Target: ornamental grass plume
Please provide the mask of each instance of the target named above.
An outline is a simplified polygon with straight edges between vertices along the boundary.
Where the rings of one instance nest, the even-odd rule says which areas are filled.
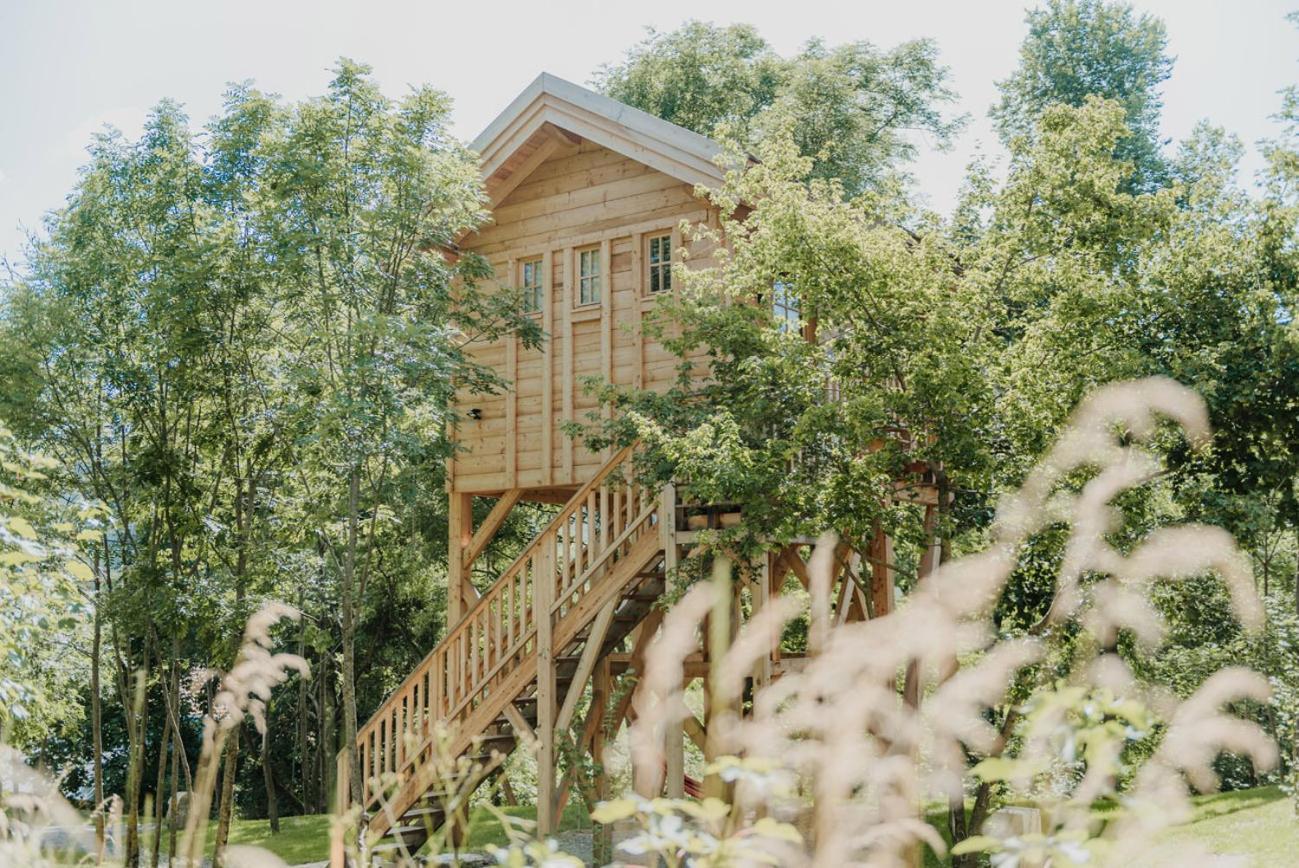
[[[269,602],[253,614],[246,623],[241,644],[231,670],[220,678],[220,686],[203,721],[203,740],[195,782],[195,791],[187,814],[185,830],[180,850],[184,864],[197,865],[201,861],[220,759],[228,735],[247,716],[251,716],[259,733],[266,733],[266,705],[275,687],[287,681],[290,671],[296,671],[304,678],[310,677],[310,667],[303,657],[288,653],[274,653],[271,629],[282,619],[297,621],[301,614],[295,609],[279,602]],[[256,854],[244,852],[239,855],[244,863],[256,862]],[[209,670],[199,674],[199,680],[206,682],[216,675]]]
[[[1185,701],[1142,686],[1113,648],[1122,632],[1149,648],[1162,640],[1166,626],[1147,598],[1152,584],[1214,573],[1228,588],[1233,613],[1248,631],[1258,630],[1264,618],[1247,561],[1228,532],[1192,524],[1156,530],[1127,551],[1112,543],[1123,519],[1113,500],[1163,471],[1153,444],[1176,430],[1196,448],[1208,442],[1207,412],[1197,394],[1169,380],[1157,378],[1104,386],[1081,404],[1051,450],[999,507],[986,550],[939,566],[896,611],[877,619],[836,625],[830,620],[834,535],[819,540],[810,564],[810,660],[755,693],[749,714],[741,714],[739,686],[758,660],[775,648],[792,607],[771,606],[740,629],[732,645],[712,644],[710,748],[719,755],[709,771],[734,784],[728,823],[704,828],[685,811],[681,834],[654,839],[672,864],[716,865],[728,842],[743,838],[750,858],[791,865],[911,866],[921,845],[943,854],[945,845],[922,811],[934,799],[963,808],[967,792],[977,790],[976,808],[953,857],[962,865],[983,851],[997,866],[1139,863],[1156,830],[1188,817],[1188,782],[1203,791],[1217,787],[1211,763],[1222,750],[1243,754],[1264,769],[1276,761],[1276,747],[1257,725],[1221,710],[1231,702],[1267,699],[1267,683],[1254,673],[1232,668],[1215,674]],[[729,563],[717,557],[715,580],[692,588],[664,618],[661,636],[650,649],[631,736],[642,794],[656,792],[661,783],[663,734],[684,716],[682,669],[706,617],[728,610],[732,594]],[[991,614],[1031,536],[1057,523],[1069,527],[1052,606],[1043,621],[1018,638],[999,637]],[[1042,832],[1015,835],[982,827],[997,793],[1004,802],[1028,800],[1042,809]],[[1066,625],[1080,634],[1064,677],[1051,681],[1043,663],[1052,629]],[[1156,752],[1134,769],[1125,748],[1155,732],[1163,735]],[[635,815],[640,803],[628,798],[603,811],[605,818]],[[1012,702],[1008,691],[1016,682],[1030,686],[1027,702]],[[902,692],[897,685],[906,677],[919,679],[919,691]],[[780,820],[810,830],[803,842]],[[1099,805],[1117,802],[1118,814],[1101,815]],[[1187,854],[1181,864],[1200,864],[1204,854]]]

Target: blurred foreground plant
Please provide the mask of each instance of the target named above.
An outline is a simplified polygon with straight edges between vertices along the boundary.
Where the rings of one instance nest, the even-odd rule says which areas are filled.
[[[952,854],[960,865],[987,851],[996,865],[1137,863],[1157,830],[1190,817],[1187,781],[1202,790],[1215,788],[1212,760],[1223,750],[1243,754],[1263,768],[1275,763],[1276,748],[1257,725],[1220,711],[1229,702],[1267,699],[1268,685],[1252,672],[1232,668],[1213,675],[1185,702],[1141,687],[1115,650],[1120,634],[1133,636],[1140,648],[1154,647],[1164,636],[1163,620],[1147,599],[1152,583],[1214,573],[1227,585],[1234,613],[1247,630],[1258,630],[1264,618],[1246,559],[1222,529],[1192,525],[1159,529],[1125,552],[1111,544],[1122,524],[1113,499],[1162,472],[1155,448],[1177,432],[1197,448],[1208,441],[1207,411],[1198,396],[1170,380],[1153,379],[1110,385],[1084,401],[1052,449],[999,509],[987,550],[946,564],[922,582],[902,607],[886,617],[834,626],[829,622],[834,535],[819,540],[810,565],[813,656],[803,670],[788,672],[755,695],[750,715],[740,711],[745,678],[772,649],[795,607],[778,600],[742,627],[730,649],[714,640],[709,741],[715,755],[734,757],[712,770],[733,784],[733,800],[686,807],[669,801],[618,800],[597,810],[597,819],[637,818],[644,833],[623,844],[625,850],[656,853],[671,865],[770,864],[910,866],[923,844],[942,854],[947,848],[922,811],[934,797],[949,803],[961,820]],[[664,737],[671,723],[684,719],[681,668],[706,617],[714,638],[731,605],[731,564],[717,558],[714,581],[697,585],[669,612],[649,656],[632,735],[641,792],[657,792],[662,783]],[[999,636],[991,614],[1026,543],[1036,532],[1061,523],[1070,529],[1052,610],[1044,622],[1017,639]],[[1027,800],[1041,808],[1042,830],[1025,834],[984,828],[996,792],[1004,802]],[[1158,750],[1135,769],[1125,766],[1125,747],[1159,725],[1164,733]],[[1045,667],[1046,635],[1067,630],[1077,634],[1070,659],[1053,669]],[[1042,783],[1063,764],[1069,768],[1062,790],[1052,795]],[[1019,704],[1008,693],[1019,678],[1028,681],[1030,699]],[[964,803],[968,786],[978,786],[974,810],[966,822]],[[901,678],[919,682],[911,700],[896,688]],[[806,844],[783,821],[809,829]],[[743,853],[722,845],[742,841]]]

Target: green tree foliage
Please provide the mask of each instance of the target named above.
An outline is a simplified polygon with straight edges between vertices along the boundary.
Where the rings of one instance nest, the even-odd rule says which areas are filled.
[[[384,98],[363,66],[342,60],[325,96],[290,106],[245,84],[230,88],[221,114],[198,136],[178,106],[164,102],[153,112],[138,142],[111,132],[97,138],[67,206],[48,219],[48,239],[33,246],[27,271],[8,292],[2,339],[12,349],[0,378],[0,403],[23,438],[38,442],[60,461],[56,482],[67,492],[106,504],[108,533],[91,548],[112,683],[130,741],[128,810],[152,787],[159,721],[183,712],[177,675],[195,665],[228,665],[248,610],[270,596],[298,603],[307,614],[298,645],[315,663],[319,682],[276,698],[267,783],[311,809],[325,806],[336,752],[371,706],[431,647],[441,626],[446,531],[442,476],[450,398],[457,387],[488,391],[501,385],[495,373],[472,362],[467,343],[515,330],[529,346],[541,338],[536,323],[515,311],[517,298],[477,291],[487,266],[477,257],[448,255],[458,237],[483,218],[477,162],[447,133],[448,99],[430,88],[416,88],[399,102]],[[240,737],[230,739],[222,812],[230,810]],[[526,513],[513,523],[524,532],[534,523]],[[147,673],[143,692],[133,686],[136,672]]]
[[[1166,54],[1167,37],[1163,22],[1148,14],[1137,14],[1128,4],[1094,0],[1050,0],[1026,14],[1029,32],[1020,49],[1020,64],[1012,75],[1000,84],[1002,100],[990,111],[998,132],[1007,145],[1015,137],[1032,136],[1042,114],[1050,105],[1082,106],[1091,95],[1120,103],[1127,131],[1116,143],[1116,155],[1132,164],[1132,188],[1149,189],[1166,181],[1167,170],[1160,153],[1159,124],[1162,107],[1161,84],[1169,77],[1174,60]]]
[[[77,551],[82,542],[99,538],[92,526],[98,511],[87,505],[75,507],[59,497],[49,473],[57,466],[52,460],[20,447],[9,430],[0,426],[0,742],[26,748],[77,724],[82,713],[75,696],[85,672],[77,645],[84,629],[82,592],[91,572]]]
[[[993,399],[984,376],[994,335],[981,294],[966,290],[956,252],[939,231],[915,232],[904,227],[903,203],[886,195],[849,198],[838,182],[802,182],[810,163],[790,137],[775,136],[761,144],[759,165],[734,174],[714,198],[724,214],[719,234],[730,242],[717,267],[681,270],[681,297],[660,303],[654,317],[667,346],[685,361],[701,359],[705,370],[683,363],[683,371],[706,374],[702,384],[686,375],[665,395],[618,388],[605,395],[623,410],[614,425],[616,438],[640,437],[657,447],[665,477],[671,469],[684,497],[706,503],[737,503],[747,518],[724,542],[748,551],[833,528],[862,550],[879,525],[904,534],[914,531],[914,510],[889,502],[896,480],[913,480],[922,472],[939,473],[947,485],[981,487],[989,460],[986,448]]]
[[[752,147],[788,125],[802,155],[812,158],[806,177],[838,181],[849,194],[878,187],[896,178],[903,164],[915,154],[915,133],[927,133],[941,145],[949,140],[961,123],[944,115],[941,106],[955,98],[932,41],[909,41],[884,52],[865,41],[830,47],[815,39],[792,58],[780,58],[750,25],[720,27],[694,20],[669,33],[652,32],[619,63],[604,67],[595,79],[599,89],[614,98],[704,135],[726,135]]]

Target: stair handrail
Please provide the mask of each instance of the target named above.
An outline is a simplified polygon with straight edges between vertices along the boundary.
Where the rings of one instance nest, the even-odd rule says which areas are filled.
[[[361,752],[369,739],[386,723],[394,719],[394,712],[411,691],[423,682],[437,660],[446,655],[447,651],[464,638],[483,609],[499,598],[519,571],[525,567],[539,548],[548,543],[553,546],[558,541],[560,528],[566,526],[576,513],[630,458],[635,448],[635,444],[622,448],[609,458],[595,475],[576,492],[556,515],[519,554],[466,613],[374,711],[357,733],[351,748]],[[404,754],[404,761],[394,763],[394,771],[399,771],[415,761],[427,746],[427,738],[423,738],[418,749],[404,751],[402,745],[385,746],[385,751],[394,749]],[[475,694],[477,685],[471,684],[462,701],[452,708],[449,717],[454,718]],[[373,800],[368,792],[366,769],[362,769],[363,805],[367,806]],[[350,791],[339,786],[340,809],[351,803]],[[515,640],[522,644],[536,631],[535,618],[532,626]],[[340,768],[348,764],[346,755],[349,748],[345,747],[337,754]],[[594,540],[578,540],[588,550]],[[481,681],[485,684],[493,676],[490,670]]]

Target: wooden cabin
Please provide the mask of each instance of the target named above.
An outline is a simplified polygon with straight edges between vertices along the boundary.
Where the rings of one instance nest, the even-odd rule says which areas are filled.
[[[521,291],[547,338],[540,348],[525,348],[516,336],[472,347],[473,358],[499,372],[512,387],[496,395],[460,394],[459,452],[449,463],[449,488],[452,500],[451,550],[466,553],[471,564],[512,505],[520,500],[563,503],[598,471],[610,454],[594,454],[563,432],[565,422],[585,420],[599,405],[584,384],[590,380],[648,388],[665,387],[676,377],[677,359],[641,332],[642,317],[661,297],[674,291],[671,263],[683,260],[682,223],[716,222],[715,210],[697,189],[721,184],[720,146],[710,139],[543,72],[471,144],[481,157],[491,214],[490,223],[461,241],[462,249],[483,255],[492,265],[498,286]],[[485,524],[478,546],[469,527],[474,496],[500,497],[501,513]],[[686,245],[690,263],[708,264],[710,251],[700,242]],[[466,603],[475,597],[471,588],[462,589]],[[465,571],[452,581],[465,584]]]

